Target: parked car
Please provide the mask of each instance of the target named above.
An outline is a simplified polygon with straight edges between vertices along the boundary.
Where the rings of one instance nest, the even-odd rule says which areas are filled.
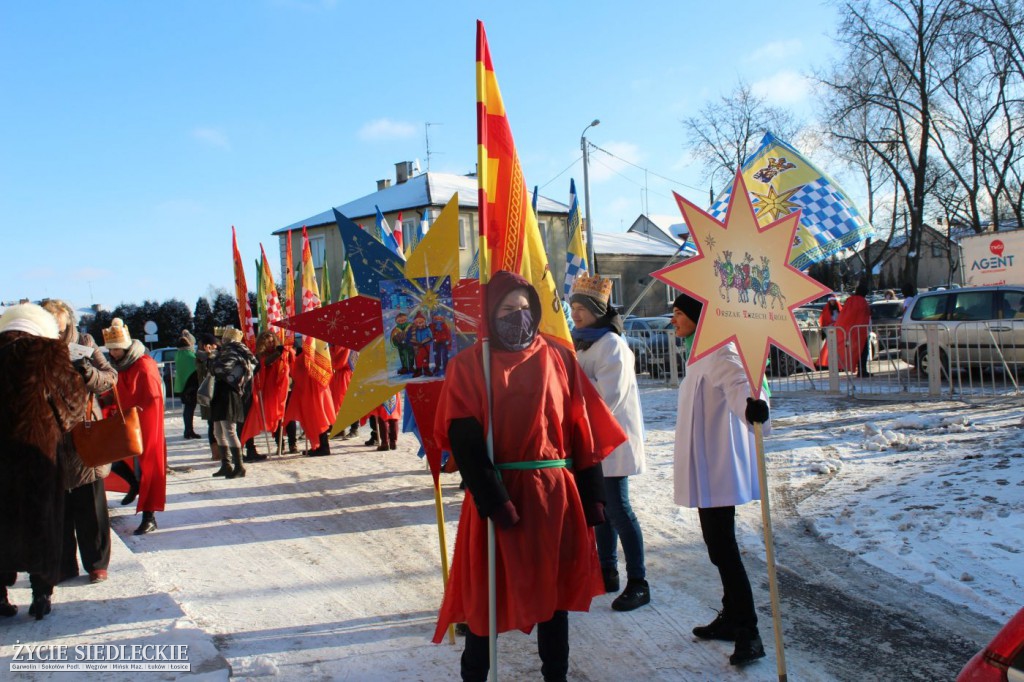
[[[677,368],[681,369],[683,361],[682,344],[675,336],[674,328],[670,318],[660,317],[637,317],[624,320],[626,335],[641,339],[647,344],[649,351],[649,370],[653,378],[658,378],[670,370],[669,348],[676,353]]]
[[[165,396],[170,397],[174,396],[173,388],[174,378],[173,373],[175,356],[177,352],[177,348],[171,347],[164,347],[148,350],[147,354],[155,360],[163,378],[165,386]]]
[[[929,327],[938,328],[939,360],[948,373],[951,369],[1005,365],[1012,368],[1024,365],[1024,286],[984,286],[924,292],[919,294],[905,313],[901,324],[900,349],[902,359],[915,366],[924,374],[928,371],[927,333]]]
[[[1011,618],[986,647],[977,653],[965,666],[956,678],[957,682],[1024,682],[1024,608]]]
[[[793,312],[806,344],[812,361],[817,362],[824,339],[824,334],[819,325],[820,310],[809,306],[797,307]],[[784,377],[806,368],[800,361],[775,347],[771,346],[767,371],[769,375],[774,376]]]
[[[874,344],[872,348],[874,358],[878,358],[881,352],[898,350],[900,339],[900,331],[904,310],[904,303],[902,299],[886,301],[882,300],[870,303],[870,313],[872,329],[875,335]]]

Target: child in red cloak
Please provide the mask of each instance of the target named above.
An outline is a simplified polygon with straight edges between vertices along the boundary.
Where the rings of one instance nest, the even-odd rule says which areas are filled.
[[[496,533],[497,633],[518,629],[528,633],[538,624],[538,645],[544,679],[564,679],[568,669],[568,611],[588,611],[592,598],[605,592],[592,527],[604,521],[604,484],[600,461],[625,440],[625,434],[578,365],[572,350],[537,333],[542,311],[539,296],[529,282],[517,274],[499,271],[486,286],[486,316],[492,342],[490,354],[492,410],[489,415],[480,342],[451,359],[438,407],[434,431],[443,448],[453,453],[467,486],[456,542],[452,571],[435,630],[434,642],[440,642],[449,623],[466,622],[469,631],[461,661],[462,680],[485,680],[489,669],[488,640],[487,518],[495,521]],[[494,463],[488,457],[485,436],[489,416],[493,425]]]

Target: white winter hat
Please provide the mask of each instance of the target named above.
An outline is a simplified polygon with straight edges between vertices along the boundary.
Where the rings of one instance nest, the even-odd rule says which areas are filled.
[[[0,333],[11,331],[22,331],[37,336],[53,339],[57,339],[59,335],[56,320],[52,314],[40,306],[32,303],[25,303],[10,307],[0,317]]]

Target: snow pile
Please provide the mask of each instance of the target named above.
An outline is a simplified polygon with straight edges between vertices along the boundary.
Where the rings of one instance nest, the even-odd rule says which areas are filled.
[[[864,446],[867,450],[873,451],[894,450],[904,451],[920,449],[921,445],[918,440],[910,436],[890,430],[884,430],[873,423],[865,423],[864,428],[865,437]],[[910,428],[926,428],[921,426],[914,426]],[[919,424],[922,422],[918,421],[909,423]]]

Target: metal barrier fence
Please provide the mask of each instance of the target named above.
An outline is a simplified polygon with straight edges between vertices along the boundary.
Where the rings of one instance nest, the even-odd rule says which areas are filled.
[[[848,340],[844,331],[836,328],[802,327],[815,366],[810,369],[789,355],[773,349],[767,372],[772,394],[816,392],[854,397],[892,400],[1021,398],[1024,379],[1024,318],[976,322],[950,322],[910,324],[868,325],[852,328]],[[670,333],[633,331],[622,334],[635,355],[635,369],[641,385],[677,386],[685,373],[682,346]],[[864,340],[864,375],[860,377],[861,350],[850,347]]]
[[[797,363],[790,373],[769,369],[770,385],[773,393],[817,391],[861,397],[883,397],[887,399],[959,398],[966,399],[1021,396],[1020,382],[1024,372],[1024,320],[994,320],[996,321],[926,323],[906,325],[869,325],[852,329],[848,340],[842,330],[831,327],[823,329],[804,328],[804,334],[821,333],[822,346],[828,350],[814,358],[817,362],[825,358],[826,365],[809,368]],[[850,341],[866,339],[865,376],[858,376],[860,351],[851,347]]]

